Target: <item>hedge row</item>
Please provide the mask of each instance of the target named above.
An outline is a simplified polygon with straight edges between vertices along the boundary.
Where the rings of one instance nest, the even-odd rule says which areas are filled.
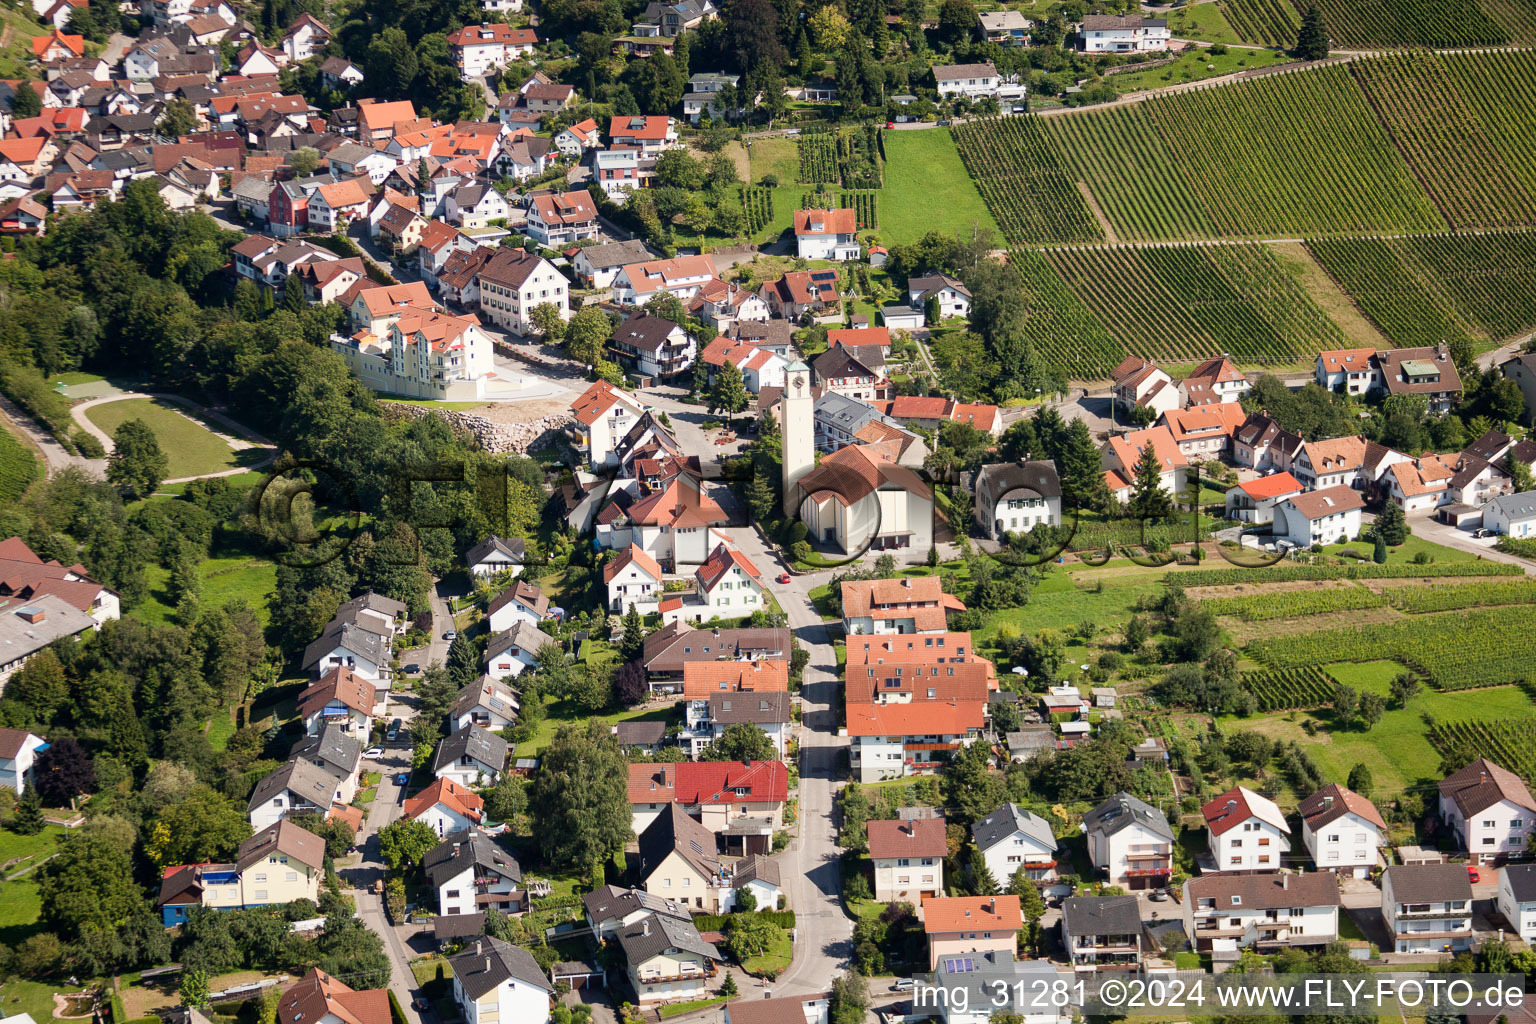
[[[791,910],[762,910],[753,912],[755,916],[786,930],[796,928],[795,912]],[[694,915],[692,920],[698,931],[719,931],[723,930],[731,915]]]

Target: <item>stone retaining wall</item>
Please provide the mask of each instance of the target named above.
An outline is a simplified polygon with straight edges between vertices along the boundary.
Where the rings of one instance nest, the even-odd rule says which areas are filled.
[[[383,405],[388,416],[415,419],[425,415],[435,415],[457,428],[465,430],[476,438],[486,451],[496,454],[511,454],[526,455],[531,448],[539,447],[542,441],[559,437],[572,419],[569,413],[552,414],[524,423],[499,424],[481,416],[457,410],[436,409],[429,406],[396,403],[385,401]]]

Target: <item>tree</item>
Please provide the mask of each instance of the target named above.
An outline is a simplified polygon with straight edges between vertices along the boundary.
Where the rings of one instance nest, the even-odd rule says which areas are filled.
[[[742,887],[734,890],[735,906],[735,912],[742,913],[751,913],[757,909],[757,898],[753,890],[747,887]]]
[[[714,382],[710,390],[708,406],[710,412],[724,411],[732,421],[734,415],[746,409],[750,399],[741,370],[734,364],[727,360],[716,373]]]
[[[1376,693],[1367,691],[1362,693],[1360,697],[1358,714],[1360,719],[1368,730],[1378,724],[1386,710],[1386,698]]]
[[[584,305],[566,325],[564,336],[567,356],[591,368],[600,360],[606,341],[612,336],[612,327],[607,317],[597,305]]]
[[[544,302],[536,305],[529,313],[529,319],[532,326],[542,337],[546,344],[558,344],[562,339],[566,324],[557,306],[552,303]]]
[[[1507,460],[1510,471],[1512,485],[1515,493],[1523,493],[1536,489],[1536,480],[1533,480],[1532,466],[1511,455]]]
[[[739,990],[733,974],[727,973],[719,991],[727,1000],[734,998],[739,994]]]
[[[699,759],[705,761],[748,761],[771,760],[776,756],[774,745],[763,731],[752,723],[734,723],[726,727],[719,739],[708,745],[701,753]]]
[[[1360,692],[1341,683],[1335,685],[1332,701],[1332,708],[1342,720],[1348,721],[1353,719],[1359,711],[1360,703]]]
[[[728,952],[740,963],[752,957],[761,955],[767,951],[779,929],[762,916],[753,914],[741,914],[730,917],[727,924],[725,944]]]
[[[624,662],[615,674],[614,687],[617,701],[623,706],[632,708],[644,703],[648,699],[649,693],[648,680],[644,665],[637,659]]]
[[[46,826],[41,799],[35,787],[25,790],[18,803],[16,811],[9,823],[9,830],[19,835],[29,836],[39,834]]]
[[[147,497],[157,489],[167,470],[169,461],[151,428],[140,419],[132,419],[121,424],[113,435],[114,450],[109,457],[107,479],[121,491],[126,498],[135,499]]]
[[[1137,653],[1146,643],[1151,633],[1145,620],[1137,615],[1133,615],[1126,625],[1124,635],[1124,645],[1128,653]]]
[[[34,767],[34,783],[41,798],[53,807],[72,806],[76,797],[92,790],[96,781],[93,760],[74,738],[65,737],[54,741],[37,757]]]
[[[829,4],[820,8],[809,18],[808,27],[817,47],[824,53],[831,53],[842,49],[853,27],[847,17],[837,6]]]
[[[1065,431],[1054,438],[1047,438],[1042,432],[1040,439],[1045,457],[1054,459],[1060,472],[1060,480],[1066,509],[1101,509],[1107,506],[1108,493],[1101,464],[1101,455],[1086,421],[1077,418]],[[1049,419],[1043,414],[1037,418],[1048,424],[1053,420],[1059,424],[1061,419],[1053,414]]]
[[[1148,442],[1143,449],[1136,465],[1131,495],[1128,504],[1128,511],[1131,516],[1145,523],[1159,521],[1169,516],[1172,511],[1172,498],[1162,487],[1162,466],[1154,445]]]
[[[968,0],[944,0],[939,10],[938,30],[940,40],[950,46],[970,41],[978,22],[975,6]]]
[[[157,866],[224,861],[231,858],[240,844],[253,833],[244,807],[206,785],[198,785],[181,800],[164,808],[150,825],[144,845],[145,852]]]
[[[340,819],[328,820],[318,813],[301,815],[293,815],[289,818],[293,823],[325,841],[326,855],[334,859],[345,856],[355,843],[356,834],[351,825]]]
[[[183,971],[179,985],[179,992],[183,1005],[197,1009],[207,1008],[210,991],[208,972],[201,969],[190,969]]]
[[[1215,617],[1208,609],[1197,603],[1189,603],[1180,611],[1173,624],[1173,631],[1178,643],[1181,656],[1190,661],[1203,661],[1213,653],[1220,641],[1221,631]]]
[[[635,605],[631,603],[624,617],[623,631],[620,643],[620,655],[626,662],[636,660],[642,653],[646,634],[642,618]]]
[[[1394,702],[1401,708],[1405,708],[1410,700],[1416,696],[1420,689],[1420,683],[1416,676],[1411,673],[1406,672],[1396,675],[1389,685],[1390,694]]]
[[[1321,9],[1316,3],[1311,3],[1304,13],[1293,54],[1299,60],[1313,61],[1327,59],[1330,49],[1330,41]]]
[[[399,870],[406,866],[419,864],[428,852],[439,844],[439,838],[428,823],[416,819],[400,818],[386,826],[377,833],[381,857],[391,870]]]
[[[36,871],[42,907],[42,918],[66,940],[88,933],[112,930],[125,922],[144,906],[144,895],[134,880],[134,871],[129,852],[104,833],[81,833],[70,837],[63,843],[58,854]]]
[[[1373,550],[1372,559],[1375,564],[1383,564],[1387,562],[1388,558],[1388,549],[1384,540],[1380,534],[1376,532],[1373,542]]]
[[[627,786],[628,762],[605,724],[591,719],[583,726],[563,725],[543,754],[542,764],[529,792],[530,811],[539,824],[537,840],[546,863],[568,865],[593,873],[608,859],[621,851],[633,835]]]
[[[183,97],[175,97],[166,104],[162,118],[156,127],[159,134],[174,139],[193,133],[197,127],[197,113],[191,102]]]
[[[864,1024],[869,1006],[869,989],[867,979],[849,969],[833,980],[829,1002],[830,1024]]]
[[[1395,547],[1405,543],[1411,531],[1401,507],[1394,502],[1388,499],[1377,516],[1373,528],[1374,535],[1380,537],[1388,545]]]
[[[320,153],[315,147],[305,146],[293,151],[287,162],[296,177],[307,177],[314,173],[320,162]]]
[[[31,87],[31,82],[24,80],[14,92],[11,105],[11,112],[14,119],[21,119],[35,117],[40,115],[42,107],[41,98],[37,91]]]
[[[498,822],[512,822],[526,811],[528,802],[524,782],[511,772],[503,772],[494,786],[482,794],[485,801],[485,813],[489,819]]]
[[[1347,787],[1366,799],[1370,799],[1373,788],[1373,777],[1369,767],[1362,763],[1357,763],[1352,767],[1347,780]]]

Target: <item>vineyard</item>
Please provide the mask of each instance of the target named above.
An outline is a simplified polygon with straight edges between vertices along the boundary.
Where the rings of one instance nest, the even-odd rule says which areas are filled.
[[[1319,4],[1335,48],[1421,47],[1437,48],[1504,45],[1531,32],[1519,0],[1492,0],[1479,5],[1472,3],[1448,6],[1435,0],[1320,0]],[[1223,0],[1222,8],[1229,22],[1243,41],[1271,46],[1291,46],[1295,41],[1301,10],[1307,5],[1299,0]]]
[[[774,215],[774,189],[755,186],[746,186],[741,189],[741,198],[749,232],[754,234],[764,229],[772,222]]]
[[[1241,688],[1253,694],[1257,700],[1259,712],[1266,713],[1322,707],[1332,702],[1338,683],[1316,665],[1272,671],[1244,672],[1240,681]]]
[[[1536,768],[1536,717],[1511,719],[1435,722],[1430,725],[1427,736],[1431,744],[1442,754],[1470,750],[1523,777],[1529,777]]]
[[[1046,251],[1045,257],[1091,313],[1126,350],[1156,361],[1195,361],[1212,351],[1226,351],[1241,364],[1282,365],[1300,362],[1319,349],[1337,347],[1344,342],[1339,328],[1277,263],[1272,253],[1263,245],[1216,245],[1148,248],[1083,248]],[[1092,376],[1086,368],[1071,362],[1073,376]]]
[[[1239,567],[1183,570],[1168,573],[1162,578],[1165,583],[1187,588],[1333,579],[1365,579],[1522,576],[1522,569],[1516,565],[1486,561],[1436,563],[1425,565],[1364,563],[1340,566],[1318,566],[1283,564],[1265,568],[1243,568]]]
[[[7,430],[0,429],[0,500],[13,502],[20,498],[38,477],[38,461],[31,449]]]
[[[1536,194],[1536,95],[1536,52],[1528,50],[1486,54],[1441,55],[1440,61],[1462,97],[1475,112],[1486,135],[1498,150],[1508,167],[1530,193]],[[1534,21],[1529,38],[1536,38],[1536,6],[1525,0],[1507,0],[1512,4],[1523,4]]]
[[[1485,582],[1448,586],[1391,588],[1385,595],[1392,606],[1405,612],[1417,614],[1449,611],[1468,608],[1536,604],[1536,580],[1513,580],[1509,581]]]
[[[800,182],[804,184],[839,184],[841,180],[838,168],[836,139],[831,133],[804,134],[798,141],[800,164]]]
[[[1247,623],[1381,607],[1388,603],[1387,598],[1357,585],[1308,591],[1293,591],[1207,599],[1200,602],[1201,607],[1218,616],[1233,616]]]
[[[1307,243],[1310,251],[1375,324],[1398,346],[1431,345],[1443,340],[1470,339],[1480,334],[1497,340],[1525,333],[1536,325],[1536,234],[1525,232],[1496,232],[1472,235],[1432,235],[1403,239],[1312,239]]]
[[[844,208],[855,210],[859,229],[878,227],[878,201],[879,193],[875,191],[844,191],[838,192],[826,189],[822,189],[814,192],[803,193],[800,200],[799,210]]]
[[[1071,372],[1088,379],[1103,377],[1126,356],[1126,350],[1063,281],[1043,255],[1037,251],[1019,250],[1011,253],[1006,268],[1017,277],[1017,287],[1024,300],[1027,314],[1021,332],[1048,366],[1072,367]]]
[[[1428,53],[1401,53],[1349,64],[1372,105],[1418,173],[1419,178],[1451,225],[1460,228],[1484,228],[1532,225],[1536,204],[1515,177],[1436,57]]]
[[[1444,691],[1536,681],[1536,669],[1528,655],[1530,612],[1521,606],[1413,619],[1373,626],[1370,630],[1342,628],[1256,640],[1246,647],[1247,655],[1274,669],[1338,661],[1354,662],[1392,660],[1404,663]]]
[[[952,129],[960,155],[1008,242],[1018,245],[1054,241],[1098,242],[1105,237],[1073,178],[1065,172],[1052,142],[1040,128],[1039,120],[1032,117],[980,118]]]

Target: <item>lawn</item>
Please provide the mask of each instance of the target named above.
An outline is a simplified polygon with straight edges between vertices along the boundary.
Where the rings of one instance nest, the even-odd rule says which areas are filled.
[[[21,860],[52,851],[59,837],[64,831],[60,826],[45,826],[43,831],[35,835],[25,836],[8,830],[0,829],[0,877],[11,874],[25,866]]]
[[[1372,774],[1376,797],[1389,801],[1408,789],[1426,785],[1440,778],[1440,756],[1427,739],[1424,714],[1442,722],[1505,717],[1529,717],[1533,710],[1532,699],[1520,688],[1509,686],[1450,693],[1425,690],[1402,709],[1392,706],[1372,731],[1336,728],[1330,712],[1290,712],[1244,719],[1225,717],[1219,721],[1225,732],[1252,730],[1286,741],[1298,741],[1315,762],[1325,778],[1345,779],[1355,764],[1365,764]],[[1336,678],[1351,685],[1380,692],[1381,680],[1397,673],[1396,664],[1379,662],[1365,665],[1330,665],[1325,669]],[[1301,724],[1309,718],[1317,724],[1316,735],[1308,736]]]
[[[202,583],[201,604],[206,607],[220,607],[232,601],[242,601],[255,612],[258,621],[265,625],[268,620],[267,598],[276,586],[276,565],[269,561],[241,556],[232,558],[211,558],[201,562],[198,568]],[[159,565],[151,564],[144,568],[149,597],[132,609],[133,616],[147,622],[159,624],[169,621],[174,609],[165,603],[168,572]]]
[[[724,1002],[727,997],[717,996],[704,999],[665,1005],[660,1007],[657,1012],[660,1019],[665,1019],[713,1006]]]
[[[793,956],[793,947],[788,931],[774,926],[768,948],[762,955],[748,958],[741,966],[750,974],[760,975],[767,971],[775,975],[788,968]]]
[[[937,129],[888,131],[883,136],[886,155],[885,184],[879,200],[880,238],[885,245],[912,243],[931,230],[950,235],[969,233],[976,226],[1002,234],[963,165],[950,132]]]
[[[1224,55],[1212,55],[1202,48],[1187,53],[1172,63],[1143,71],[1125,72],[1106,79],[1122,93],[1159,88],[1217,77],[1238,72],[1294,62],[1292,58],[1282,52],[1270,50],[1231,49]],[[1208,3],[1197,6],[1213,8],[1217,5]]]
[[[82,371],[66,371],[48,378],[49,387],[56,387],[61,384],[65,386],[71,386],[81,384],[102,382],[106,379],[100,375]]]
[[[1197,39],[1207,42],[1240,43],[1241,39],[1225,17],[1220,4],[1214,3],[1189,4],[1169,14],[1169,26],[1173,34],[1181,38]]]
[[[33,875],[19,879],[0,883],[0,944],[14,949],[18,946],[38,928],[41,911],[41,898]]]
[[[53,996],[55,992],[71,993],[85,990],[78,986],[60,986],[50,983],[14,979],[0,986],[0,1016],[12,1016],[25,1013],[40,1024],[51,1020],[54,1008]]]
[[[608,725],[621,721],[641,720],[646,721],[658,720],[681,724],[680,718],[674,706],[655,709],[635,709],[603,715],[590,715],[563,700],[548,700],[546,704],[547,712],[545,719],[540,722],[531,739],[516,745],[516,757],[534,757],[552,741],[559,727],[568,724],[580,724],[590,719],[594,719]]]
[[[797,140],[790,138],[753,139],[748,145],[751,184],[756,184],[767,174],[776,175],[780,186],[798,184],[800,164]]]
[[[1410,536],[1401,546],[1388,548],[1388,564],[1399,564],[1411,561],[1417,554],[1424,553],[1436,562],[1474,561],[1479,557],[1474,553],[1444,546],[1416,536]],[[1350,549],[1370,560],[1373,545],[1368,541],[1357,541],[1345,544],[1324,545],[1323,554],[1336,555],[1344,549]]]
[[[166,476],[171,479],[214,473],[238,467],[237,453],[221,438],[183,413],[172,403],[146,398],[110,402],[87,410],[86,415],[95,426],[110,435],[124,422],[140,418],[155,434],[169,461]]]
[[[976,634],[978,649],[989,648],[999,628],[1005,624],[1011,625],[1024,635],[1030,635],[1041,629],[1067,630],[1081,623],[1091,621],[1099,628],[1100,634],[1118,634],[1132,615],[1132,609],[1142,599],[1160,594],[1164,587],[1152,576],[1127,576],[1099,575],[1089,572],[1075,574],[1056,570],[1045,577],[1034,589],[1024,607],[1002,609],[992,614]],[[1096,594],[1093,590],[1100,581],[1103,585]]]

